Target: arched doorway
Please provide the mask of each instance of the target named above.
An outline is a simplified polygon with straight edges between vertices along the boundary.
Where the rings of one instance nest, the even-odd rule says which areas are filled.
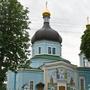
[[[44,84],[41,82],[36,85],[37,90],[44,90]]]
[[[65,90],[65,86],[59,86],[59,90]]]

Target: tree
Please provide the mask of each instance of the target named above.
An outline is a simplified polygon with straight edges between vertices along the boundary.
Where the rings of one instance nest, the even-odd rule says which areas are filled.
[[[85,29],[84,33],[81,38],[81,44],[80,48],[81,52],[85,54],[85,55],[89,62],[90,60],[90,25],[88,25],[90,24],[86,25],[86,31]]]
[[[18,65],[20,65],[26,62],[28,58],[29,50],[28,51],[29,45],[29,34],[28,32],[29,28],[28,26],[30,22],[29,21],[28,14],[27,16],[28,12],[28,9],[23,7],[17,0],[0,0],[0,87],[2,87],[3,83],[5,79],[6,73],[8,69],[15,70],[20,66]],[[0,89],[1,90],[3,89],[0,88]]]

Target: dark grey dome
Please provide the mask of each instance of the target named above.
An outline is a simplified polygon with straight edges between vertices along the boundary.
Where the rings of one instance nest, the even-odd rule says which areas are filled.
[[[59,33],[54,30],[49,26],[49,22],[44,22],[44,26],[35,33],[31,40],[31,42],[32,44],[37,41],[44,40],[55,41],[61,43],[62,43],[62,39],[60,35],[58,34]]]

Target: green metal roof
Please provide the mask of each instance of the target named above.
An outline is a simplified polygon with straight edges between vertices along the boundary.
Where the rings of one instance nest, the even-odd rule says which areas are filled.
[[[38,72],[42,72],[44,71],[39,68],[35,68],[27,69],[28,68],[24,69],[23,68],[16,71],[30,71],[35,72],[33,71]]]
[[[68,63],[71,63],[69,61],[59,56],[51,55],[44,54],[40,55],[36,55],[30,59],[44,59],[57,61],[64,61]]]
[[[76,68],[80,71],[90,71],[90,67],[78,67]]]

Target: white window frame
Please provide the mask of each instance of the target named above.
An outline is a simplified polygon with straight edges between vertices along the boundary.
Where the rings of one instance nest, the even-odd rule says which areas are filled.
[[[81,76],[79,79],[80,90],[81,90],[81,79],[83,79],[84,81],[84,90],[85,90],[85,81],[85,77]]]
[[[31,90],[31,82],[33,82],[33,85],[32,90],[34,90],[34,81],[32,79],[30,82],[30,90]]]

